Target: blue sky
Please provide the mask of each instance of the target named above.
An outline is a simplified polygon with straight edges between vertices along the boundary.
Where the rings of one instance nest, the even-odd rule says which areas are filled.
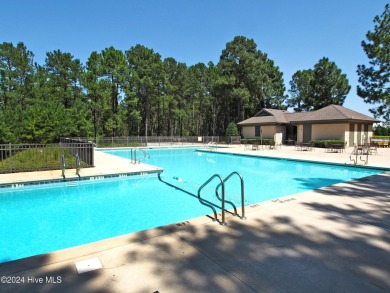
[[[352,87],[344,106],[369,115],[368,109],[373,106],[364,103],[356,94],[356,88],[358,84],[356,70],[358,64],[367,64],[368,60],[360,45],[366,33],[374,28],[373,18],[382,13],[388,0],[276,0],[139,0],[87,1],[83,0],[59,1],[0,0],[1,17],[0,22],[0,42],[11,42],[16,44],[21,41],[35,54],[34,60],[40,64],[44,63],[46,52],[59,49],[63,52],[69,52],[85,64],[92,51],[100,51],[110,46],[124,51],[137,44],[141,44],[152,49],[164,58],[173,57],[178,61],[191,65],[201,62],[206,64],[210,61],[217,63],[226,43],[232,41],[235,36],[240,35],[253,39],[261,51],[267,53],[284,74],[284,79],[287,91],[292,75],[298,70],[309,69],[323,57],[327,57],[332,61],[346,74]]]

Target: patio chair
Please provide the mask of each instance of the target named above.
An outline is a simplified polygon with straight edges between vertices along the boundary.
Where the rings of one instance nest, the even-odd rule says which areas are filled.
[[[276,144],[275,141],[271,140],[273,141],[270,141],[269,145],[269,149],[275,149],[276,148]]]
[[[368,146],[368,153],[371,155],[378,155],[377,149],[377,145],[376,144],[372,144]]]
[[[294,148],[294,150],[300,150],[302,148],[302,144],[297,142],[298,141],[295,141]]]
[[[275,149],[280,148],[278,149],[282,149],[282,143],[275,143]]]
[[[342,143],[342,144],[337,143],[333,145],[333,147],[335,151],[335,152],[342,153],[344,152],[346,147],[346,143]]]
[[[309,151],[313,151],[315,146],[315,141],[310,141],[309,144],[308,149]]]
[[[332,145],[326,142],[324,143],[325,151],[326,152],[332,152],[333,150],[332,146],[330,146]]]
[[[369,153],[369,146],[368,146],[364,144],[359,144],[356,146],[356,150],[357,154],[364,155],[370,154]]]

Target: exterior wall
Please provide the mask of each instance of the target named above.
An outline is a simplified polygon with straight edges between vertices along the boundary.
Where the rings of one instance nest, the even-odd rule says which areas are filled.
[[[272,138],[273,140],[276,131],[276,127],[275,125],[271,125],[269,126],[261,126],[262,134],[262,138]]]
[[[303,141],[303,126],[304,125],[301,124],[297,125],[297,141],[298,143],[302,143]]]
[[[349,123],[339,123],[337,124],[312,124],[311,131],[311,140],[315,140],[336,139],[340,139],[346,141],[348,141],[349,134],[348,130],[349,130]],[[301,123],[297,127],[297,142],[302,144],[304,137],[304,127]]]
[[[373,135],[373,126],[372,124],[368,124],[360,123],[360,133],[359,130],[359,123],[354,123],[353,126],[353,132],[351,136],[352,138],[353,136],[353,141],[350,141],[349,136],[350,135],[349,126],[346,132],[346,141],[348,142],[347,146],[351,146],[360,144],[369,143],[371,138]],[[368,131],[365,131],[365,127],[367,127]]]
[[[312,140],[338,139],[340,139],[346,141],[348,137],[349,124],[347,123],[341,123],[337,124],[313,124],[312,127]]]
[[[372,124],[362,123],[355,123],[351,137],[353,137],[353,142],[350,141],[350,123],[335,123],[333,124],[313,124],[311,131],[311,140],[334,139],[340,139],[346,141],[348,146],[352,146],[355,144],[360,144],[365,142],[369,142],[373,134],[372,129]],[[262,134],[262,138],[273,138],[282,136],[282,142],[285,142],[286,136],[286,126],[280,126],[270,125],[268,126],[261,126]],[[243,126],[242,132],[244,138],[261,138],[255,136],[255,126]],[[302,123],[297,126],[297,143],[303,143],[303,132],[304,128]]]
[[[255,138],[255,126],[243,126],[242,129],[243,138]]]
[[[369,142],[370,144],[372,136],[374,135],[373,130],[373,126],[374,125],[370,124],[368,126],[368,131],[367,142]]]
[[[354,124],[353,131],[351,137],[353,137],[353,142],[350,141],[350,130],[349,123],[340,123],[336,124],[314,124],[312,127],[312,140],[333,139],[339,139],[343,140],[347,142],[347,146],[352,146],[355,144],[363,144],[369,142],[373,134],[372,131],[372,124],[362,123],[358,127],[358,123]]]
[[[262,138],[273,138],[275,133],[275,126],[273,125],[269,125],[271,126],[261,126],[262,136]],[[244,138],[260,138],[260,136],[256,137],[255,134],[255,126],[243,126],[242,129],[242,133]]]
[[[282,126],[280,125],[275,127],[276,129],[274,139],[274,141],[278,144],[284,143],[286,139],[286,126]]]

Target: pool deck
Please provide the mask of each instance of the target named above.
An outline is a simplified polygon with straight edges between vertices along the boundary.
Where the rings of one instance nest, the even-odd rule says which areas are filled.
[[[246,207],[246,220],[230,215],[226,218],[226,227],[214,222],[206,216],[157,228],[16,261],[0,264],[0,277],[5,276],[0,283],[1,292],[179,292],[390,292],[390,170],[377,175],[289,196],[275,200],[256,204]],[[274,150],[246,150],[241,146],[229,148],[219,148],[216,152],[224,152],[343,164],[350,163],[350,149],[343,153],[325,153],[322,148],[311,151],[299,151],[287,146]],[[132,165],[128,160],[96,155],[96,168],[83,169],[80,176],[96,176],[107,174],[147,171],[154,167],[142,164]],[[61,176],[60,172],[34,172],[27,175],[0,175],[0,182],[19,182],[31,180],[47,180]],[[378,149],[378,155],[369,155],[368,166],[390,168],[390,148]],[[76,264],[93,259],[101,264],[101,268],[78,274]],[[91,262],[85,266],[92,269],[95,263]]]
[[[119,174],[127,174],[145,172],[157,172],[163,169],[146,164],[134,164],[128,159],[126,159],[99,151],[95,151],[94,156],[95,166],[90,168],[82,168],[79,173],[81,177],[92,177]],[[54,170],[52,171],[28,172],[5,174],[0,174],[0,184],[12,183],[17,184],[25,182],[38,181],[46,181],[59,180],[63,179],[61,170]],[[67,169],[65,172],[65,178],[70,180],[79,178],[76,173],[76,169]]]

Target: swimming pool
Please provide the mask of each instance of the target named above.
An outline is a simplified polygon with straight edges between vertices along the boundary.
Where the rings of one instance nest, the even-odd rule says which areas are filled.
[[[2,223],[0,227],[0,263],[79,245],[181,221],[195,217],[211,213],[210,208],[200,204],[195,195],[200,185],[212,175],[218,173],[225,177],[232,171],[238,171],[243,175],[245,182],[246,205],[299,192],[380,173],[382,170],[359,168],[283,160],[238,156],[197,151],[193,149],[147,149],[151,156],[147,163],[164,168],[162,179],[189,192],[185,193],[159,181],[156,175],[148,175],[70,182],[14,188],[0,188],[0,212]],[[227,199],[239,204],[239,184],[233,179],[226,184]],[[215,184],[201,195],[216,203],[214,191]],[[130,155],[129,150],[109,150],[105,152],[128,158]]]
[[[244,177],[246,204],[251,204],[297,193],[368,176],[382,172],[382,170],[341,165],[317,163],[291,160],[218,153],[192,149],[146,149],[151,157],[146,163],[164,168],[162,175],[163,180],[196,194],[197,189],[213,174],[219,174],[224,178],[234,171],[238,171]],[[241,191],[237,180],[231,179],[226,186],[226,193],[236,199]],[[104,152],[130,159],[130,150],[108,150]]]

